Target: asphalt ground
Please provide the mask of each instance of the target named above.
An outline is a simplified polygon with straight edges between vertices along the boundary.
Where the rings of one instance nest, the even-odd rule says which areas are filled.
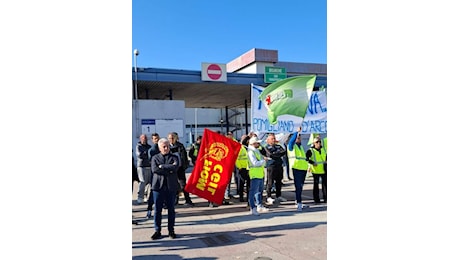
[[[150,238],[154,232],[153,225],[153,218],[147,219],[146,214],[147,203],[136,205],[136,197],[137,187],[135,183],[133,195],[132,215],[137,224],[132,224],[132,253],[133,259],[191,259],[195,260],[232,259],[327,259],[327,204],[314,205],[312,195],[312,178],[308,178],[305,182],[302,197],[305,206],[301,212],[296,211],[294,187],[293,180],[283,180],[282,196],[288,200],[284,202],[276,202],[272,205],[266,205],[270,210],[257,216],[250,215],[249,209],[246,202],[239,202],[238,196],[229,200],[230,204],[210,208],[206,200],[191,194],[195,207],[184,205],[184,197],[180,197],[179,203],[176,207],[176,220],[175,231],[177,235],[176,239],[169,238],[167,228],[167,210],[163,211],[162,233],[163,237],[155,241]],[[236,186],[232,181],[231,194],[236,194]],[[266,197],[264,191],[264,202]]]

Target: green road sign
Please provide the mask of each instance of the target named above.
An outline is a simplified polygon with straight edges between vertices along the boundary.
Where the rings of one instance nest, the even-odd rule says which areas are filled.
[[[265,83],[272,83],[286,78],[287,77],[285,68],[277,67],[265,67],[264,80]]]

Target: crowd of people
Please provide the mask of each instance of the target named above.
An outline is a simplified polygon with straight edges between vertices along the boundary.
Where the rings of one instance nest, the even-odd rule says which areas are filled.
[[[233,171],[234,182],[236,186],[236,194],[240,202],[246,202],[251,214],[257,216],[261,213],[270,211],[267,206],[288,201],[282,195],[283,179],[284,171],[289,180],[294,180],[295,194],[295,209],[300,212],[305,206],[302,202],[303,185],[308,174],[313,175],[313,199],[315,204],[321,203],[319,187],[321,183],[323,203],[327,203],[327,139],[315,134],[310,147],[305,151],[304,147],[301,142],[301,126],[295,133],[278,138],[275,134],[269,132],[264,142],[253,132],[242,136],[240,140],[241,146]],[[155,132],[151,137],[152,146],[147,142],[148,136],[141,133],[136,148],[137,165],[133,156],[133,165],[132,188],[134,192],[134,181],[139,183],[136,203],[140,205],[147,202],[147,211],[146,218],[153,218],[154,224],[154,233],[151,238],[156,239],[161,238],[162,209],[167,210],[168,220],[168,232],[170,238],[177,238],[174,228],[175,222],[175,206],[179,204],[180,194],[184,197],[186,206],[195,207],[189,193],[184,190],[187,181],[185,172],[187,168],[196,164],[201,146],[202,137],[198,136],[187,152],[185,146],[180,142],[177,132],[170,132],[166,138],[162,138]],[[223,204],[229,204],[228,200],[235,197],[230,193],[231,181],[228,182]],[[231,131],[224,136],[238,142]],[[214,203],[209,202],[209,207],[217,207]],[[263,198],[264,190],[266,194],[266,200],[264,204]],[[293,178],[289,174],[291,169]],[[137,223],[133,219],[133,224]]]

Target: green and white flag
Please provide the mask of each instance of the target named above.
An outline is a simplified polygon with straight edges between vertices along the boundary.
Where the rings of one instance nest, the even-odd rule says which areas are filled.
[[[267,117],[272,125],[277,123],[277,117],[281,115],[294,115],[303,118],[306,113],[311,95],[316,79],[316,75],[310,75],[308,76],[301,76],[291,77],[271,84],[259,95],[259,99],[263,102],[268,112]]]

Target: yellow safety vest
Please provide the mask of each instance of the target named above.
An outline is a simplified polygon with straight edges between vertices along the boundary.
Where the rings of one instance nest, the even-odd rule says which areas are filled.
[[[196,157],[197,157],[199,149],[199,145],[198,144],[198,148],[196,144],[193,144],[194,149],[193,156]]]
[[[310,165],[312,172],[312,173],[319,174],[323,174],[325,173],[324,168],[324,164],[326,161],[326,152],[324,148],[321,148],[321,153],[315,149],[313,148],[309,149],[312,151],[312,155],[310,159],[316,163],[317,164],[316,166]]]
[[[236,159],[235,166],[239,169],[244,169],[242,168],[249,169],[248,162],[248,157],[246,148],[242,145],[239,152],[237,160]]]
[[[325,150],[327,154],[327,137],[326,137],[324,138],[323,138],[322,142],[323,140],[323,147]]]
[[[251,166],[250,164],[249,169],[249,173],[250,179],[259,178],[264,178],[264,167],[262,166]],[[261,154],[257,152],[254,152],[255,155],[257,159],[258,160],[262,159],[260,157]],[[248,161],[250,162],[249,159]]]
[[[288,155],[289,163],[292,169],[305,170],[307,170],[308,166],[308,162],[306,160],[306,154],[302,145],[300,145],[300,149],[297,144],[294,144],[294,148],[295,149],[291,150],[288,149],[287,153]]]

